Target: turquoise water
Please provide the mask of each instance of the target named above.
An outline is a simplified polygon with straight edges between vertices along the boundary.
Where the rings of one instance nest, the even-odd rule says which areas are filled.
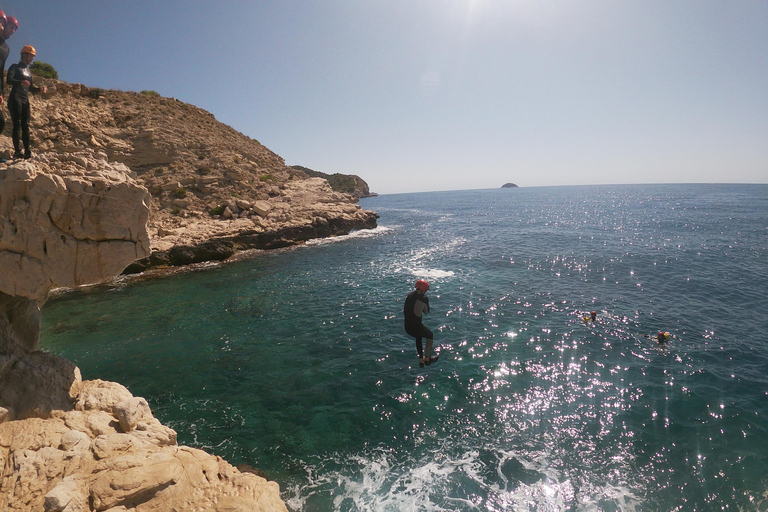
[[[768,186],[724,185],[552,187],[389,195],[361,201],[381,215],[378,229],[153,280],[122,279],[106,286],[53,298],[43,309],[42,347],[77,362],[85,379],[114,379],[149,401],[157,418],[178,431],[179,441],[263,470],[279,483],[289,509],[310,511],[501,510],[768,510],[768,408]],[[419,369],[414,342],[402,332],[402,300],[417,277],[430,280],[432,315],[424,321],[435,333],[441,361]],[[674,338],[663,348],[646,336],[668,330]],[[595,324],[581,319],[593,309],[599,314]]]

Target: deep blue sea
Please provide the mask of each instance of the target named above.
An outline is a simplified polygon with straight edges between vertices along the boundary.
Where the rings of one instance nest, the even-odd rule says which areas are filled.
[[[205,266],[159,279],[121,278],[111,284],[57,296],[43,307],[42,347],[75,361],[86,379],[115,380],[149,401],[157,418],[178,432],[178,441],[261,469],[278,482],[289,509],[296,511],[607,511],[768,510],[768,185],[640,185],[521,188],[387,195],[360,201],[380,215],[379,228],[279,251],[259,252],[241,261]],[[424,323],[435,332],[440,361],[420,369],[414,343],[402,330],[402,300],[417,278],[430,280],[431,314]],[[671,333],[670,343],[660,347],[654,338],[660,330]],[[594,309],[597,322],[583,321]]]

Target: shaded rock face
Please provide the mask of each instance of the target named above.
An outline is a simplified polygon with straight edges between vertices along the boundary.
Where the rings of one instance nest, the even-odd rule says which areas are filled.
[[[8,295],[0,292],[0,339],[5,340],[5,343],[19,349],[30,352],[38,349],[41,320],[40,308],[37,301],[22,297]]]
[[[149,214],[149,195],[147,190],[136,183],[126,165],[109,163],[105,154],[89,151],[69,154],[45,154],[26,161],[18,161],[0,170],[0,293],[43,302],[52,287],[69,287],[98,282],[118,274],[130,263],[149,254],[150,244],[146,226]]]

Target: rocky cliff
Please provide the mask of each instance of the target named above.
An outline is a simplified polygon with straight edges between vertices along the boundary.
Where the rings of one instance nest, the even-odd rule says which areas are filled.
[[[102,281],[123,271],[225,258],[241,249],[283,247],[317,237],[331,236],[376,225],[376,214],[355,205],[356,197],[333,190],[326,180],[286,166],[284,160],[257,142],[222,124],[204,110],[158,95],[93,89],[46,79],[49,94],[31,97],[33,159],[0,165],[0,510],[76,512],[86,511],[139,512],[176,510],[225,511],[285,511],[277,484],[247,471],[241,472],[220,458],[176,443],[176,433],[154,418],[147,400],[134,396],[120,384],[101,381],[83,381],[75,364],[39,350],[40,308],[52,288],[71,287]],[[11,140],[1,137],[0,154],[7,158]]]
[[[240,249],[283,247],[316,237],[330,236],[376,225],[376,214],[359,208],[353,196],[333,190],[326,180],[286,166],[283,160],[261,144],[217,122],[212,115],[193,106],[157,95],[98,90],[48,79],[49,95],[32,97],[33,158],[0,167],[0,510],[78,512],[82,511],[139,512],[175,510],[244,511],[286,510],[276,484],[249,472],[241,472],[222,459],[176,443],[176,433],[155,419],[147,402],[116,383],[83,380],[75,364],[39,350],[40,308],[52,288],[77,286],[102,281],[130,266],[135,271],[154,265],[181,265],[209,259],[223,259]],[[9,140],[2,137],[0,145],[9,148]]]
[[[211,114],[197,107],[149,92],[139,93],[96,89],[49,79],[42,80],[49,88],[48,94],[31,97],[33,154],[78,152],[88,149],[105,154],[109,162],[122,163],[135,173],[136,182],[150,192],[148,230],[151,238],[150,249],[153,256],[132,267],[133,272],[155,265],[181,264],[207,259],[222,259],[240,249],[282,247],[314,238],[347,233],[351,230],[375,227],[377,215],[354,204],[357,197],[332,190],[326,180],[310,177],[300,170],[286,166],[284,160],[258,142],[217,121]],[[0,142],[10,148],[9,139]]]
[[[150,253],[148,225],[150,195],[124,163],[110,163],[106,154],[83,150],[72,153],[47,153],[0,168],[0,510],[61,512],[202,510],[209,511],[285,511],[277,484],[254,474],[241,472],[220,458],[192,448],[176,445],[176,433],[154,418],[146,400],[134,396],[120,384],[101,381],[83,381],[78,368],[65,359],[39,351],[40,307],[52,288],[98,282],[119,273],[127,264]]]
[[[363,179],[356,175],[348,175],[339,173],[329,174],[311,169],[298,165],[292,165],[292,169],[304,172],[308,177],[318,177],[326,180],[334,191],[348,194],[357,199],[376,196],[378,194],[371,193],[368,185]]]

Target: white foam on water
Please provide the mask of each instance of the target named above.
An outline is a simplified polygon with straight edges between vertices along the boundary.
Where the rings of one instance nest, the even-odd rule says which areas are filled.
[[[353,230],[349,234],[308,240],[304,245],[310,246],[317,245],[321,245],[346,241],[356,239],[363,239],[376,237],[390,232],[395,230],[397,226],[379,226],[372,229]]]
[[[402,266],[394,270],[397,272],[405,272],[415,277],[433,280],[447,279],[455,276],[456,272],[452,270],[447,270],[433,267],[429,263],[443,254],[453,254],[466,240],[462,238],[455,238],[441,244],[433,245],[415,250],[404,256]]]
[[[358,473],[351,475],[339,471],[325,474],[303,487],[295,486],[293,490],[295,495],[285,501],[292,510],[303,510],[310,497],[317,492],[333,495],[333,510],[340,510],[343,504],[345,510],[393,512],[422,511],[437,512],[456,510],[455,507],[445,508],[437,504],[430,498],[430,494],[456,470],[456,463],[426,462],[415,467],[405,467],[391,461],[387,454],[381,454],[373,460],[363,457],[355,457],[347,463],[358,466]]]
[[[496,511],[519,510],[556,511],[572,509],[575,503],[578,511],[599,511],[609,502],[617,510],[633,512],[642,504],[628,488],[606,484],[573,483],[570,478],[559,475],[546,454],[521,455],[511,452],[499,451],[495,477],[490,477],[478,451],[471,450],[457,457],[448,457],[442,452],[434,452],[419,460],[397,461],[398,457],[390,453],[378,452],[370,456],[355,456],[347,460],[325,461],[322,466],[344,466],[344,469],[308,468],[308,483],[293,485],[287,492],[290,496],[284,498],[290,510],[303,510],[308,504],[317,505],[318,500],[332,502],[332,510],[391,512],[426,511],[431,512],[464,511]],[[518,481],[511,482],[503,472],[504,465],[513,458],[531,474],[537,476],[531,484]]]
[[[414,276],[422,278],[435,280],[449,278],[454,276],[455,272],[451,271],[438,269],[428,268],[419,268],[408,267],[404,268]]]

